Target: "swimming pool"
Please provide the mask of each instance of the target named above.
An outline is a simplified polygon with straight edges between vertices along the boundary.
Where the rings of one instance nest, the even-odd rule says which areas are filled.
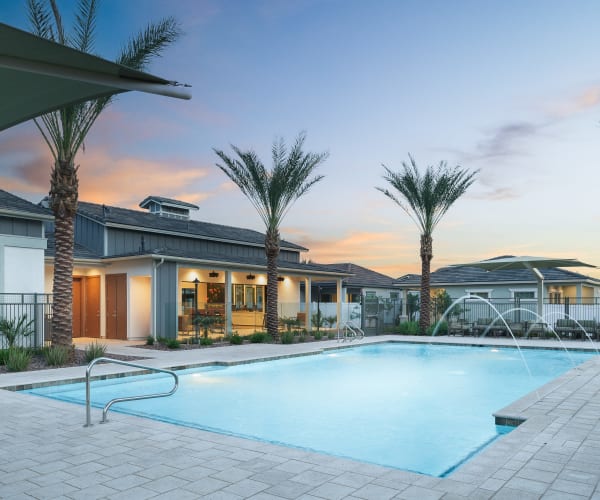
[[[444,476],[508,429],[494,426],[493,413],[571,368],[590,358],[592,354],[549,350],[522,350],[531,373],[530,377],[518,350],[505,348],[447,346],[404,344],[381,344],[331,351],[323,354],[226,367],[212,367],[180,371],[180,389],[173,397],[116,404],[111,409],[182,425],[266,441],[437,476]],[[173,379],[160,375],[146,375],[93,382],[91,394],[95,406],[102,406],[113,397],[155,392],[169,389]],[[86,401],[84,383],[32,389],[27,392],[82,404]]]

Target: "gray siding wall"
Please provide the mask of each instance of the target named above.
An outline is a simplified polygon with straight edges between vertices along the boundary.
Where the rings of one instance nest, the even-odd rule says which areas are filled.
[[[177,267],[176,263],[166,261],[157,267],[156,272],[156,318],[157,322],[156,329],[156,334],[158,337],[177,338]]]
[[[104,251],[104,227],[99,223],[78,215],[75,219],[75,239],[76,243],[80,244],[87,248],[98,255],[103,255]]]
[[[222,255],[228,257],[265,257],[264,248],[240,244],[226,243],[154,233],[110,228],[108,232],[108,255],[121,255],[142,252],[142,236],[145,253],[157,249],[168,249],[185,251],[200,255]],[[299,262],[299,252],[281,251],[280,259],[291,262]]]
[[[0,217],[0,234],[33,237],[42,237],[43,222],[39,221],[25,219],[10,217]]]

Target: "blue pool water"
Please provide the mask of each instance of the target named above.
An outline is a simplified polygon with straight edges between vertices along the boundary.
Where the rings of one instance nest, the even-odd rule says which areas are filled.
[[[530,371],[530,376],[517,349],[503,348],[418,345],[412,344],[381,344],[338,350],[324,354],[226,367],[212,367],[180,371],[180,388],[172,397],[116,404],[111,409],[182,425],[272,442],[436,476],[444,476],[508,429],[494,425],[493,413],[589,358],[592,354],[551,350],[522,350]],[[168,390],[172,385],[172,378],[164,375],[145,375],[93,382],[91,392],[94,406],[101,407],[112,398]],[[84,383],[35,389],[26,392],[83,404],[86,400]],[[95,410],[93,418],[99,420],[99,412]]]

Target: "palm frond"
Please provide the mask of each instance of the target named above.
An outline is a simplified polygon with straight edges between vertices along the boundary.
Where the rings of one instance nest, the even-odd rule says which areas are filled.
[[[69,45],[67,36],[66,36],[63,25],[61,15],[55,0],[49,0],[52,12],[54,17],[54,21],[56,29],[57,42],[64,45]]]
[[[97,4],[96,0],[80,0],[78,7],[78,11],[76,15],[75,32],[75,36],[73,40],[73,46],[84,52],[89,53],[93,52],[97,14]]]
[[[386,172],[383,178],[398,192],[399,196],[387,189],[381,188],[376,188],[396,203],[410,216],[420,229],[423,235],[431,236],[433,230],[456,200],[462,196],[474,181],[479,170],[472,171],[456,166],[450,169],[446,162],[441,162],[435,167],[430,166],[421,174],[413,157],[409,155],[410,163],[402,162],[402,169],[397,173],[384,166]]]
[[[151,23],[135,37],[131,38],[122,51],[116,62],[125,66],[138,70],[143,70],[152,58],[160,56],[165,47],[177,40],[182,33],[178,22],[172,17],[168,17],[156,23]]]
[[[29,21],[31,25],[32,31],[35,35],[46,39],[55,41],[55,37],[53,27],[52,16],[45,3],[39,0],[28,0],[27,4]]]
[[[221,150],[213,150],[223,162],[216,164],[240,189],[256,209],[268,232],[273,233],[277,231],[283,219],[296,200],[305,194],[314,184],[322,179],[322,175],[311,177],[314,171],[327,157],[327,153],[305,153],[303,149],[305,134],[301,133],[288,152],[283,139],[277,139],[272,145],[272,156],[273,166],[271,170],[267,170],[253,151],[242,151],[235,146],[231,146],[238,158],[231,158]]]

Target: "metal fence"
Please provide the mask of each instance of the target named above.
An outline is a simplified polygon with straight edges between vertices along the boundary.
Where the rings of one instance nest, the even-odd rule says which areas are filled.
[[[27,326],[25,332],[31,332],[26,335],[17,335],[14,340],[14,345],[24,347],[40,347],[51,339],[52,301],[52,294],[11,293],[0,293],[0,320],[4,325],[14,326],[20,323]],[[8,348],[10,335],[4,331],[0,331],[0,348]]]
[[[559,319],[587,320],[600,321],[600,302],[596,299],[565,298],[559,303],[544,299],[542,318],[537,316],[537,300],[529,299],[517,299],[513,300],[499,299],[492,299],[485,301],[479,299],[465,298],[454,305],[446,315],[445,319],[456,319],[471,323],[483,318],[496,318],[500,315],[508,322],[533,322],[542,321],[548,324],[553,324]],[[431,315],[432,323],[439,321],[447,310],[447,303],[440,304],[438,300],[432,299],[432,308]]]

